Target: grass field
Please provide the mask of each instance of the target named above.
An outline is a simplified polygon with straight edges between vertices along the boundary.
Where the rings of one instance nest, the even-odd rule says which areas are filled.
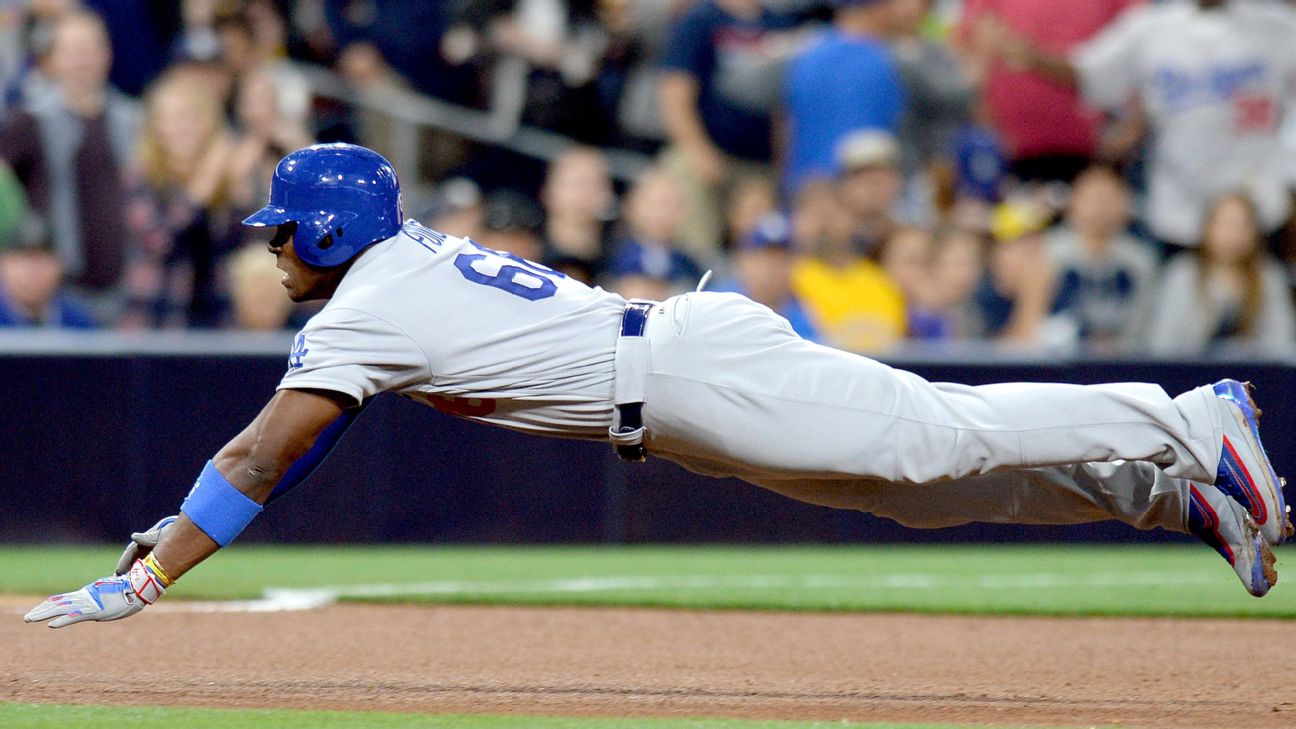
[[[831,722],[795,722],[709,719],[612,719],[521,716],[444,715],[434,716],[369,712],[332,712],[190,709],[165,707],[109,707],[15,704],[0,702],[0,725],[10,729],[65,729],[73,727],[128,726],[134,729],[173,729],[179,725],[189,729],[392,729],[958,729],[956,725]]]
[[[1263,601],[1245,594],[1229,567],[1218,556],[1197,544],[1180,546],[774,547],[525,547],[511,548],[389,547],[232,547],[184,578],[166,599],[255,599],[267,594],[349,600],[500,604],[658,606],[692,608],[930,612],[982,614],[1296,617],[1296,597],[1281,584]],[[67,591],[111,570],[117,547],[8,547],[0,547],[0,591],[27,595]]]

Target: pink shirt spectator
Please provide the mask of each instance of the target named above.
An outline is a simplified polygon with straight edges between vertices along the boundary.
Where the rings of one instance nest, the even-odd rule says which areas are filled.
[[[1099,135],[1101,116],[1081,103],[1077,91],[1051,81],[1036,73],[1014,70],[996,62],[989,70],[983,94],[991,122],[1002,135],[1012,159],[1023,159],[1045,155],[1076,155],[1088,157],[1094,155]],[[1049,53],[1064,54],[1094,35],[1128,7],[1140,4],[1140,0],[966,0],[957,33],[964,44],[971,44],[977,20],[985,13],[993,13],[1013,31],[1023,34]]]

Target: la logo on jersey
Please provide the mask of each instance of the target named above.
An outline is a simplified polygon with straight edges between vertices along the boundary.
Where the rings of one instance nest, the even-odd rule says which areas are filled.
[[[296,369],[302,367],[304,358],[310,351],[306,346],[306,335],[300,332],[295,339],[293,347],[289,357],[289,365],[290,369]]]

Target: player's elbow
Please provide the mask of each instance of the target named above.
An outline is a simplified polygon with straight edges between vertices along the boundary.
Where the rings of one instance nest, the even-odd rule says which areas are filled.
[[[256,485],[258,492],[263,488],[267,494],[279,481],[295,461],[304,455],[309,449],[309,443],[285,442],[270,442],[262,438],[257,438],[239,465],[242,472],[249,482]]]

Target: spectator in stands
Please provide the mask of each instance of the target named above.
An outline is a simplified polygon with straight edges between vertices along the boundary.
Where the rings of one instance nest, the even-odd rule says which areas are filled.
[[[1127,8],[1142,0],[966,0],[956,38],[983,77],[981,102],[992,126],[1000,133],[1007,149],[1012,171],[1017,177],[1028,180],[1070,180],[1098,155],[1102,130],[1102,117],[1085,106],[1073,87],[1032,66],[1009,62],[1003,54],[1006,36],[1017,36],[1052,54],[1066,54],[1103,29]]]
[[[455,236],[478,239],[483,226],[484,210],[481,188],[472,179],[465,177],[455,177],[443,181],[435,191],[431,209],[427,215],[415,217],[421,220],[426,220],[429,228]]]
[[[760,220],[746,237],[739,241],[732,254],[732,279],[720,283],[713,288],[718,291],[730,291],[742,294],[768,307],[786,319],[797,334],[812,341],[817,340],[818,335],[804,307],[792,290],[792,270],[796,259],[793,251],[791,227],[786,217],[777,213],[771,213]]]
[[[602,103],[615,115],[617,145],[638,148],[653,148],[666,137],[662,126],[657,92],[661,71],[659,59],[666,44],[672,18],[680,0],[669,0],[662,2],[626,2],[622,0],[599,0],[596,4],[600,20],[608,34],[609,43],[597,82]]]
[[[984,325],[974,298],[984,277],[985,263],[986,236],[974,229],[951,227],[943,230],[937,236],[931,274],[932,285],[930,290],[932,297],[927,313],[937,325],[929,324],[929,328],[911,332],[911,336],[947,340],[965,340],[981,336]]]
[[[1049,259],[1043,234],[1048,222],[1044,214],[1032,205],[1013,200],[998,205],[992,214],[991,231],[994,241],[989,254],[986,273],[975,298],[980,319],[984,326],[984,336],[1015,345],[1036,346],[1046,343],[1046,323],[1051,312],[1055,288],[1055,276],[1052,263]]]
[[[852,241],[851,222],[833,182],[819,180],[805,183],[795,201],[792,216],[793,238],[796,248],[803,254],[792,271],[793,290],[804,306],[808,316],[823,342],[851,351],[874,353],[884,351],[903,339],[906,325],[905,303],[902,292],[877,264],[857,253]]]
[[[227,327],[250,331],[276,331],[288,327],[293,311],[293,303],[284,293],[282,282],[283,272],[276,267],[274,259],[266,254],[265,246],[261,244],[251,244],[241,248],[228,258],[227,267],[231,305],[227,322]]]
[[[652,279],[654,287],[663,285],[668,293],[658,299],[692,290],[701,278],[702,272],[696,262],[678,248],[677,241],[684,221],[685,203],[682,190],[677,180],[660,168],[652,168],[642,174],[626,196],[624,207],[625,238],[619,242],[610,260],[613,290],[625,296],[626,277],[644,277]],[[634,290],[645,290],[636,281]]]
[[[772,111],[779,92],[780,67],[790,49],[788,32],[796,19],[777,13],[760,0],[701,0],[689,9],[674,28],[662,61],[665,72],[659,86],[662,118],[669,142],[663,157],[664,164],[682,181],[690,207],[682,242],[687,252],[701,260],[710,260],[718,254],[723,228],[724,189],[740,176],[769,175],[772,156]]]
[[[942,339],[947,337],[947,323],[939,308],[939,298],[933,273],[935,251],[933,235],[925,229],[913,227],[901,227],[896,229],[882,245],[879,254],[879,263],[888,276],[897,284],[903,294],[906,306],[906,330],[908,337],[916,339]]]
[[[597,83],[610,42],[609,32],[599,21],[596,4],[588,0],[548,0],[544,2],[513,2],[510,9],[492,19],[485,35],[489,44],[498,53],[525,62],[516,67],[515,87],[525,100],[522,120],[592,144],[611,142],[614,110],[602,103]],[[493,84],[507,83],[498,66]]]
[[[213,99],[223,112],[231,106],[235,89],[235,74],[225,66],[213,61],[179,61],[166,67],[166,78],[179,83],[185,83]]]
[[[241,78],[244,74],[260,67],[269,60],[262,57],[255,29],[250,18],[242,12],[219,16],[214,19],[213,27],[218,44],[218,51],[221,62],[234,73],[237,78]]]
[[[455,103],[470,103],[476,94],[474,77],[442,58],[440,47],[442,37],[451,26],[457,3],[443,2],[376,2],[372,0],[324,0],[324,10],[331,36],[336,44],[340,71],[362,85],[380,79],[390,68],[421,92]]]
[[[1136,346],[1142,335],[1142,320],[1156,299],[1157,258],[1151,247],[1126,232],[1132,215],[1130,192],[1123,178],[1109,167],[1090,167],[1076,178],[1064,223],[1048,234],[1049,255],[1057,267],[1058,286],[1053,309],[1074,321],[1086,346],[1097,352],[1110,352]]]
[[[882,245],[897,228],[904,182],[900,164],[900,151],[896,138],[888,132],[880,130],[863,130],[852,133],[842,140],[837,151],[837,160],[840,171],[839,186],[851,229],[851,236],[856,251],[864,255],[875,257]]]
[[[597,275],[604,263],[606,230],[615,200],[606,156],[595,147],[573,147],[562,153],[550,163],[540,194],[540,200],[544,208],[543,240],[546,260],[560,258],[580,261]]]
[[[752,233],[758,224],[768,216],[778,211],[778,196],[774,183],[766,176],[750,176],[738,179],[730,190],[725,207],[726,233],[724,241],[726,252],[734,249]],[[707,265],[712,261],[704,261]]]
[[[312,92],[306,79],[285,57],[284,23],[273,3],[266,0],[247,3],[246,12],[218,17],[215,26],[220,42],[222,64],[231,72],[239,85],[251,74],[264,74],[276,88],[276,105],[279,116],[288,122],[304,128],[307,124]]]
[[[10,3],[0,11],[4,18],[4,43],[0,43],[0,54],[3,58],[4,74],[3,101],[0,105],[6,116],[24,106],[41,103],[47,95],[58,93],[50,67],[50,48],[55,28],[62,19],[81,10],[79,0],[45,0],[41,2]]]
[[[540,233],[542,216],[539,206],[529,197],[512,189],[500,189],[492,192],[486,197],[482,212],[482,222],[478,242],[489,248],[506,252],[531,261],[542,260],[545,250]]]
[[[1148,188],[1148,223],[1154,236],[1175,247],[1195,247],[1208,206],[1223,193],[1244,188],[1255,204],[1264,234],[1276,232],[1290,216],[1290,199],[1279,129],[1282,108],[1295,99],[1296,55],[1291,53],[1292,38],[1296,36],[1296,11],[1282,4],[1199,0],[1195,2],[1153,4],[1130,11],[1068,58],[1019,38],[1003,44],[1002,53],[1018,65],[1050,75],[1060,82],[1077,85],[1092,104],[1113,109],[1134,101],[1145,111],[1154,142]]]
[[[239,81],[235,98],[235,109],[238,127],[226,169],[228,201],[236,210],[254,210],[268,199],[270,179],[279,160],[289,153],[313,143],[308,131],[298,122],[281,114],[280,91],[268,71],[257,68],[246,72]]]
[[[0,138],[0,153],[23,183],[32,207],[47,219],[52,238],[75,285],[89,297],[99,316],[109,318],[116,306],[114,289],[121,279],[126,232],[122,213],[126,197],[122,174],[134,153],[137,135],[137,110],[132,102],[106,84],[112,54],[101,19],[87,11],[63,14],[54,26],[45,65],[55,92],[39,97],[9,119]]]
[[[235,147],[225,126],[222,110],[215,99],[185,76],[168,75],[159,81],[148,95],[145,127],[138,168],[132,172],[133,190],[127,214],[132,244],[126,281],[127,310],[122,323],[128,327],[153,327],[216,326],[225,300],[217,275],[219,260],[239,243],[241,232],[238,216],[227,209],[229,170]]]
[[[834,0],[835,12],[832,27],[790,62],[784,81],[784,96],[786,151],[783,180],[784,194],[793,195],[807,180],[834,176],[840,169],[836,155],[846,137],[863,129],[878,129],[894,136],[905,111],[905,94],[899,67],[886,41],[894,23],[889,0]]]
[[[216,28],[217,12],[217,0],[180,0],[180,28],[172,42],[171,55],[174,59],[182,61],[213,62],[220,60],[221,50],[221,40]]]
[[[921,28],[931,11],[932,0],[890,0],[893,31],[889,44],[897,61],[907,101],[898,131],[903,158],[902,163],[906,178],[932,187],[951,176],[955,167],[955,149],[960,133],[971,121],[971,105],[974,94],[970,76],[961,62],[946,45],[924,36]]]
[[[604,288],[628,299],[634,298],[660,301],[677,293],[674,282],[676,278],[683,278],[688,275],[671,265],[675,262],[670,258],[656,258],[643,255],[647,252],[637,245],[618,249],[609,262],[602,278]]]
[[[1287,354],[1296,343],[1296,318],[1283,267],[1264,250],[1257,209],[1247,194],[1224,194],[1211,205],[1203,228],[1202,243],[1197,249],[1180,254],[1170,261],[1156,292],[1156,306],[1145,338],[1153,353],[1198,356],[1217,344],[1238,345],[1253,352]]]
[[[35,327],[83,329],[94,328],[96,324],[89,310],[77,303],[71,295],[63,290],[64,265],[58,253],[48,239],[43,222],[33,216],[15,229],[0,233],[0,328],[17,327]]]

